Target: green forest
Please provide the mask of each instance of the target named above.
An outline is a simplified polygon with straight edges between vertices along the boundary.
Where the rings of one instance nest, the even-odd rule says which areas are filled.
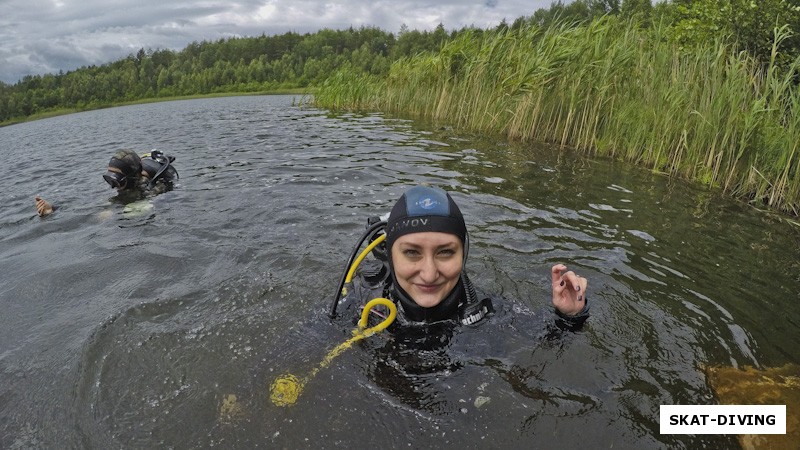
[[[644,25],[667,19],[671,25],[672,38],[683,46],[725,37],[737,40],[742,47],[763,58],[769,58],[775,21],[791,24],[793,31],[800,23],[799,7],[789,7],[786,0],[747,1],[743,0],[679,0],[652,5],[650,0],[578,0],[570,3],[554,2],[550,8],[536,10],[529,16],[501,23],[494,29],[483,30],[470,27],[449,31],[441,23],[434,31],[400,30],[396,34],[371,27],[341,30],[325,29],[309,34],[286,33],[281,35],[234,38],[215,41],[193,42],[181,51],[161,49],[143,49],[120,60],[97,66],[84,67],[65,73],[26,76],[13,86],[0,82],[0,124],[58,110],[82,110],[141,100],[221,93],[253,93],[316,87],[342,67],[381,77],[387,77],[392,63],[423,53],[438,53],[446,43],[466,34],[491,34],[532,25],[539,27],[578,25],[609,15],[640,17]],[[800,39],[793,35],[782,42],[782,58],[800,54]]]
[[[452,123],[466,129],[495,133],[513,139],[549,142],[641,164],[654,170],[716,186],[735,196],[796,215],[800,210],[800,167],[796,150],[800,142],[800,7],[795,0],[676,0],[653,3],[649,0],[580,0],[561,2],[486,29],[471,27],[448,30],[443,23],[430,32],[403,28],[396,33],[368,27],[193,42],[181,50],[143,49],[120,60],[63,73],[27,76],[13,85],[0,83],[0,125],[49,115],[134,102],[202,95],[274,92],[296,88],[313,93],[316,105],[332,109],[380,110]]]
[[[452,36],[440,25],[435,31],[401,30],[398,36],[373,27],[341,30],[324,29],[310,34],[288,33],[272,36],[233,38],[210,42],[193,42],[181,51],[143,49],[123,59],[99,66],[85,67],[66,73],[27,76],[13,86],[0,83],[0,122],[9,122],[52,111],[93,109],[131,101],[222,93],[255,93],[317,86],[339,68],[346,65],[364,73],[386,76],[392,61],[418,53],[438,50]]]

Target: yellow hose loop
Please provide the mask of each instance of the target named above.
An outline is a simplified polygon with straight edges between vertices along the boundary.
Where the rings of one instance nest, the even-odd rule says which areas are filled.
[[[314,377],[318,371],[329,366],[332,360],[358,341],[385,329],[395,320],[397,312],[396,305],[387,298],[375,298],[367,303],[362,311],[361,318],[358,324],[358,329],[354,330],[354,336],[348,340],[338,345],[328,353],[318,367],[314,368],[308,376],[302,379],[292,374],[285,374],[276,379],[270,386],[270,399],[277,406],[291,406],[297,401],[306,383]],[[389,316],[376,326],[366,329],[369,313],[377,305],[386,306],[390,311]]]
[[[359,255],[350,268],[345,279],[345,283],[351,282],[357,267],[366,256],[371,251],[378,245],[385,240],[386,236],[385,234],[382,234],[368,245]]]
[[[395,320],[397,313],[396,305],[391,300],[384,298],[376,298],[371,300],[367,303],[362,311],[361,318],[358,323],[359,329],[364,330],[360,332],[367,336],[379,332],[387,328]],[[367,324],[370,310],[378,305],[382,305],[387,307],[390,311],[389,316],[376,326],[366,329],[365,328]]]

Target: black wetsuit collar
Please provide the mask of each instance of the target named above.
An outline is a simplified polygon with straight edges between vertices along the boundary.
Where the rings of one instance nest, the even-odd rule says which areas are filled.
[[[403,290],[394,279],[392,285],[390,292],[392,299],[399,303],[405,316],[409,321],[418,322],[424,322],[428,323],[451,319],[455,320],[459,318],[459,312],[462,301],[466,296],[464,288],[464,284],[460,278],[456,285],[451,291],[438,305],[428,308],[420,306]]]

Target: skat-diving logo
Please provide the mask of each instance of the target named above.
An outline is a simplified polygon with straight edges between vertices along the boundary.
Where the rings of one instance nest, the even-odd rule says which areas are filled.
[[[416,205],[425,210],[429,210],[434,209],[437,205],[441,204],[439,202],[429,197],[416,201]]]

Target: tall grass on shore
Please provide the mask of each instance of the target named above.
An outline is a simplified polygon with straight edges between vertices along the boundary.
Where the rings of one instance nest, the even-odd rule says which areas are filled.
[[[656,170],[722,188],[726,192],[794,214],[800,213],[800,114],[800,90],[797,85],[800,60],[785,68],[775,64],[776,51],[767,67],[720,40],[688,51],[679,49],[668,39],[666,27],[656,25],[645,29],[635,22],[606,17],[579,26],[561,24],[547,28],[525,27],[516,30],[464,32],[436,54],[423,54],[394,63],[386,80],[344,69],[326,82],[315,97],[317,106],[339,109],[379,110],[443,121],[468,129],[504,135],[512,139],[552,142],[597,154],[628,160]],[[775,32],[777,43],[788,36],[781,28]]]

